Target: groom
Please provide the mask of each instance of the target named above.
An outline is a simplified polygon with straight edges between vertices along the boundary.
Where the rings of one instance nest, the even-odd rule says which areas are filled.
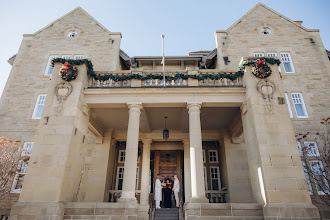
[[[175,176],[174,174],[174,183],[172,191],[174,192],[174,194],[176,202],[176,207],[179,208],[179,197],[180,185],[179,181],[176,174]]]

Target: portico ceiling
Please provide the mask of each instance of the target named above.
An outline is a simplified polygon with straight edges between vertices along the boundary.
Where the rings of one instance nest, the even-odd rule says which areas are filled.
[[[167,116],[167,128],[172,132],[178,132],[189,133],[189,119],[188,110],[184,107],[146,107],[141,110],[140,127],[140,132],[146,133],[155,132],[161,132],[164,128],[164,117]],[[239,107],[201,107],[201,117],[202,131],[206,132],[209,131],[219,131],[228,130],[235,118],[239,117],[240,111]],[[91,116],[93,120],[101,126],[103,130],[112,129],[120,131],[124,131],[127,130],[128,124],[128,108],[96,108],[91,110]]]

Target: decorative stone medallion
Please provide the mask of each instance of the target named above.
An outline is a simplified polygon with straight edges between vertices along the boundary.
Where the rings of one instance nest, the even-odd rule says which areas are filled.
[[[60,83],[56,85],[55,89],[55,93],[57,97],[57,100],[60,102],[58,103],[62,103],[72,92],[73,87],[72,86],[69,82],[62,82],[64,83]]]
[[[273,83],[269,80],[263,80],[259,82],[257,86],[258,91],[261,93],[266,102],[267,108],[270,110],[272,110],[272,103],[273,95],[275,91],[275,84]]]

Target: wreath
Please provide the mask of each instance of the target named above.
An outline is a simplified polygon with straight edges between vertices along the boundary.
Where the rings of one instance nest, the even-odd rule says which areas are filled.
[[[259,58],[252,67],[252,72],[256,77],[264,79],[270,76],[272,72],[272,70],[266,62],[266,60],[264,59],[260,60]]]
[[[63,80],[70,81],[76,79],[77,75],[78,75],[78,71],[75,65],[68,63],[70,62],[65,62],[61,68],[59,74]]]

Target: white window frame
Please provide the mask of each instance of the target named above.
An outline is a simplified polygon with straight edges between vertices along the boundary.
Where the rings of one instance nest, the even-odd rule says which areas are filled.
[[[125,170],[124,166],[117,166],[117,173],[116,177],[117,175],[116,182],[116,190],[118,190],[119,176],[119,171],[122,167],[123,171],[123,177],[122,179],[124,180],[125,171],[124,168]],[[139,184],[139,167],[137,167],[136,174],[136,182],[135,189],[138,190]]]
[[[118,163],[125,163],[126,155],[126,150],[119,150],[118,159]],[[124,153],[123,158],[123,160],[121,160],[121,156],[122,158],[121,153]]]
[[[254,57],[264,57],[264,53],[254,53]]]
[[[205,150],[202,151],[203,156],[202,154],[203,158],[203,163],[206,163],[205,152]]]
[[[314,141],[310,141],[308,142],[304,142],[304,144],[306,148],[307,156],[317,157],[320,156],[319,150],[316,142]],[[310,146],[311,144],[312,146],[312,147]]]
[[[74,59],[76,60],[77,59],[84,59],[84,55],[74,55]]]
[[[118,157],[118,163],[125,163],[126,155],[126,150],[119,150]],[[124,152],[124,161],[121,160],[121,152]],[[137,159],[137,163],[141,162],[140,161],[140,156],[138,155]]]
[[[22,154],[21,152],[21,156],[31,156],[31,152],[33,148],[34,142],[24,142]]]
[[[310,179],[306,165],[306,162],[303,160],[302,159],[302,164],[304,172],[304,173],[306,180],[310,196],[311,195],[313,195],[314,194]]]
[[[221,190],[220,180],[220,176],[219,167],[215,166],[211,166],[210,169],[210,176],[211,186],[211,190],[214,190],[213,184],[212,179],[213,181],[211,169],[216,169],[217,170],[218,182],[219,189],[217,190]]]
[[[39,117],[36,116],[37,112],[39,106],[42,106],[43,107],[42,112],[43,112],[44,107],[47,96],[46,94],[42,94],[38,95],[38,96],[35,106],[32,117],[32,119],[40,119],[41,117],[41,116]],[[42,104],[39,104],[40,100],[43,95],[45,97]],[[42,115],[42,113],[40,114]]]
[[[292,100],[295,110],[297,118],[308,118],[308,115],[306,107],[304,101],[302,93],[291,93],[291,96]],[[296,106],[295,99],[299,99],[295,97],[292,96],[296,95],[300,97],[299,98],[301,101],[301,103],[297,103],[297,104],[301,104],[305,115],[303,116],[298,116]]]
[[[276,57],[277,55],[277,53],[271,52],[269,53],[267,53],[267,57]]]
[[[313,175],[317,176],[321,176],[323,177],[323,181],[327,188],[328,190],[329,188],[329,184],[327,180],[324,176],[325,175],[324,171],[324,167],[322,161],[316,160],[310,160],[309,162],[311,169]],[[313,171],[313,165],[312,167],[313,162],[315,162],[319,164],[320,170],[320,171],[324,173],[322,174],[318,174]],[[323,190],[318,188],[318,184],[316,180],[314,179],[316,189],[318,194],[320,195],[324,195],[329,192],[326,189],[326,192],[322,191]]]
[[[293,115],[291,107],[289,100],[288,95],[287,93],[283,93],[285,94],[285,98],[287,103],[288,110],[289,112],[290,118],[293,118]]]
[[[51,62],[53,58],[59,58],[59,56],[57,55],[50,55],[48,60],[45,72],[45,74],[43,75],[47,76],[51,76],[52,74],[53,73],[49,74],[49,70],[54,68],[50,66]]]
[[[284,52],[282,53],[280,53],[281,60],[284,68],[285,73],[295,73],[295,70],[292,60],[290,53]],[[292,70],[291,72],[287,72],[285,68],[284,63],[290,63],[291,68]],[[284,59],[288,59],[289,61],[289,62],[282,60]],[[287,55],[287,57],[282,57],[282,55]]]
[[[204,178],[205,190],[208,190],[207,176],[207,171],[206,166],[202,167],[204,168]]]
[[[65,54],[61,56],[63,57],[61,58],[66,59],[72,59],[72,55],[70,54]]]
[[[20,193],[22,188],[16,189],[19,178],[23,178],[22,187],[23,185],[25,176],[27,171],[28,165],[28,161],[25,162],[25,161],[20,160],[18,163],[16,174],[13,181],[12,187],[10,193]]]
[[[209,163],[218,163],[218,151],[216,150],[210,150],[209,149],[208,154]],[[215,152],[216,161],[211,161],[211,155],[210,154],[211,152]]]
[[[300,156],[304,156],[303,153],[301,143],[297,141],[297,143],[296,141],[299,153]]]
[[[123,170],[123,178],[121,179],[125,179],[124,178],[125,173],[124,175],[125,170],[124,172],[124,166],[117,166],[117,173],[116,177],[117,175],[116,180],[116,190],[118,190],[119,176],[119,171],[121,167]]]

